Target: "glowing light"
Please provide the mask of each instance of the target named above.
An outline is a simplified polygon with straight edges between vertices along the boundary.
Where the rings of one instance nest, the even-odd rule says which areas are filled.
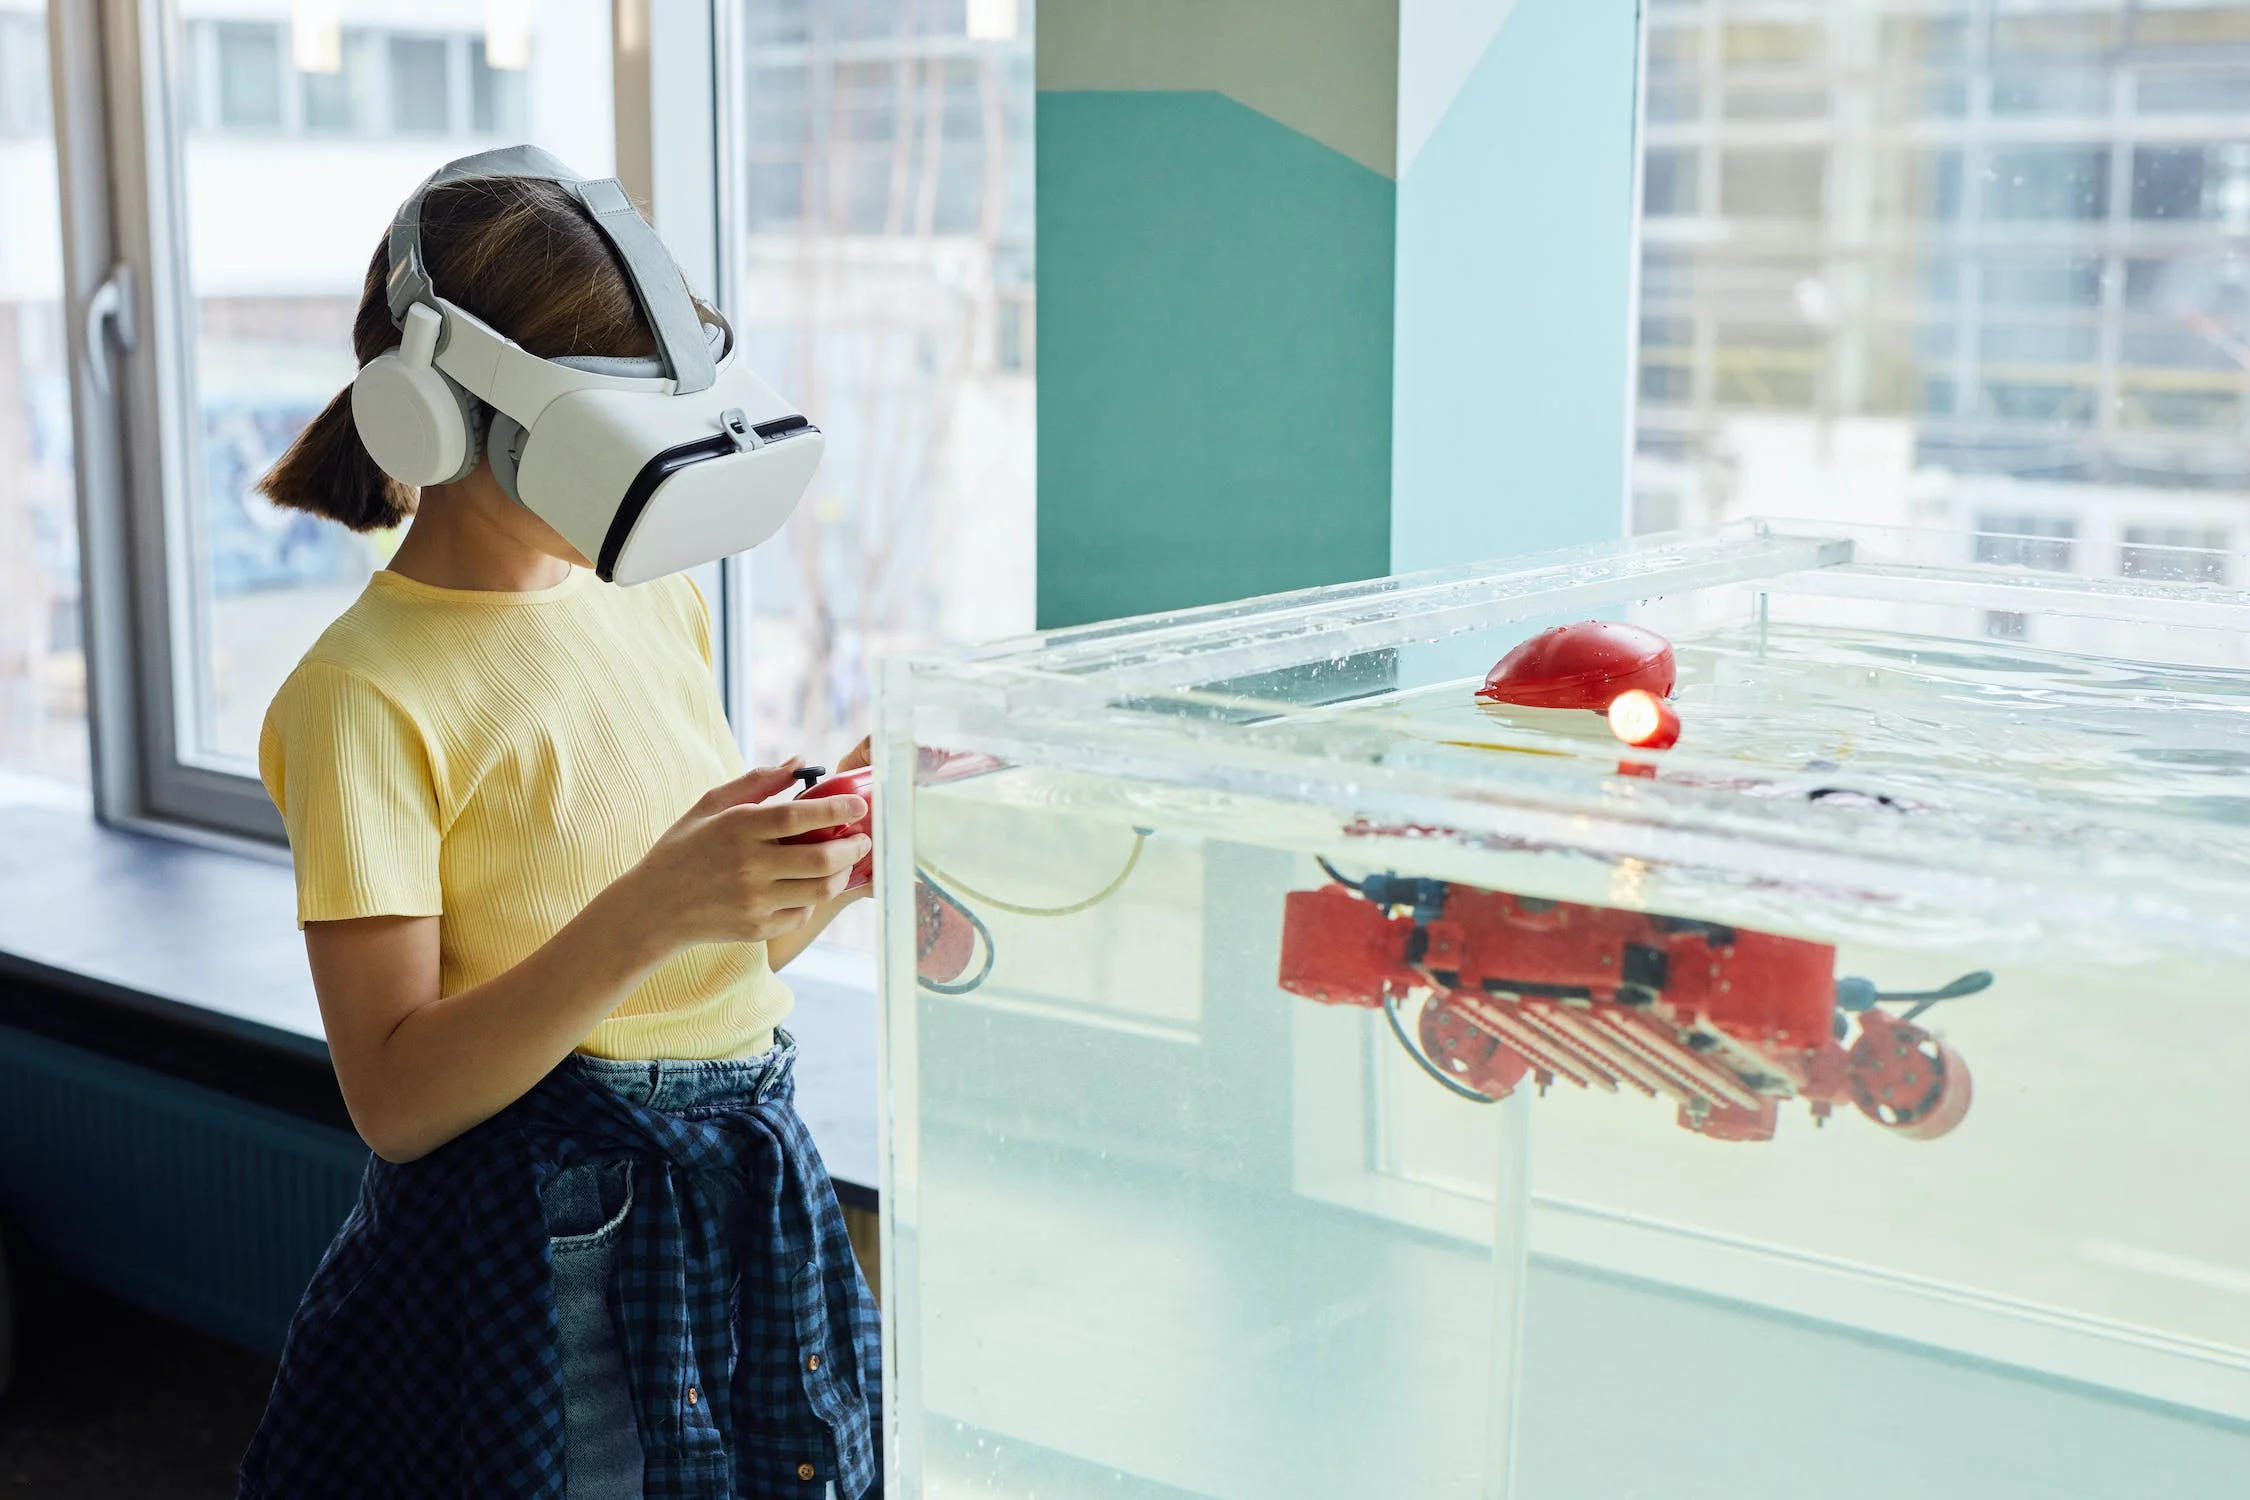
[[[966,0],[966,34],[971,40],[992,41],[1008,41],[1017,37],[1019,30],[1019,0]]]
[[[293,0],[291,15],[291,54],[294,67],[304,73],[333,74],[341,70],[340,0]]]
[[[485,18],[485,59],[488,67],[497,70],[519,70],[528,67],[531,44],[532,18],[532,0],[487,0]]]
[[[1681,729],[1680,718],[1668,703],[1648,691],[1635,689],[1622,695],[1610,705],[1607,718],[1613,734],[1623,742],[1640,748],[1659,749],[1668,748],[1678,741]]]

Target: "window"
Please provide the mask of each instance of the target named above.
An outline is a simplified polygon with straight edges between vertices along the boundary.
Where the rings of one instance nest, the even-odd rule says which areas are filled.
[[[1968,53],[1968,20],[1959,16],[1915,16],[1894,15],[1884,17],[1881,23],[1881,55],[1886,66],[1948,64],[1965,61]]]
[[[380,72],[383,60],[376,35],[355,29],[341,34],[336,67],[333,71],[303,71],[298,74],[302,92],[302,119],[307,132],[366,133],[376,129],[380,120]]]
[[[2148,73],[2139,78],[2136,93],[2136,108],[2145,114],[2238,114],[2250,111],[2250,71],[2232,70],[2219,72]]]
[[[472,45],[470,51],[473,129],[477,134],[499,136],[511,141],[520,139],[529,129],[528,71],[526,66],[494,66],[488,59],[487,48]]]
[[[2168,47],[2194,48],[2212,45],[2250,41],[2250,6],[2221,4],[2196,5],[2142,5],[2135,19],[2135,42],[2149,48]]]
[[[1738,86],[1727,88],[1722,102],[1725,119],[1746,121],[1792,121],[1824,119],[1829,111],[1829,95],[1825,89],[1788,86]]]
[[[2118,41],[2118,18],[2114,11],[2089,9],[2074,11],[2058,8],[2043,14],[1997,15],[1993,21],[1991,47],[1995,57],[2009,63],[2030,59],[2076,59],[2099,60]]]
[[[2250,142],[2213,145],[2145,147],[2134,152],[2132,214],[2136,220],[2183,222],[2207,221],[2230,226],[2237,234],[2250,225]]]
[[[334,33],[297,36],[295,20],[239,21],[200,0],[162,0],[145,30],[112,40],[139,49],[147,95],[119,107],[141,110],[160,145],[108,188],[118,214],[114,237],[136,280],[139,333],[122,399],[125,493],[87,500],[115,510],[128,555],[99,563],[136,596],[131,638],[94,642],[102,681],[130,681],[141,723],[102,731],[103,794],[119,815],[202,824],[270,836],[278,826],[253,773],[258,726],[277,684],[396,544],[272,506],[255,484],[313,415],[345,390],[356,368],[349,334],[368,262],[401,198],[434,167],[543,122],[535,139],[582,172],[614,170],[610,51],[586,7],[529,7],[529,36],[486,34],[525,10],[469,0],[424,0],[407,16],[377,5],[348,5]],[[45,631],[48,703],[70,678],[59,624]],[[42,369],[24,388],[23,410],[45,413],[62,394]],[[45,549],[61,579],[70,540],[48,521]],[[14,348],[45,350],[39,335],[0,338],[0,371]],[[0,378],[0,433],[11,432],[17,394]],[[45,418],[42,441],[67,455],[67,432]],[[0,221],[0,243],[25,232],[13,212]],[[568,27],[570,45],[539,45],[551,27]],[[0,614],[12,615],[21,593],[10,583]],[[17,483],[15,465],[0,462],[0,488]]]
[[[1811,65],[1821,62],[1827,45],[1823,26],[1772,22],[1735,22],[1724,27],[1723,55],[1728,68],[1746,68]]]
[[[0,140],[45,138],[50,132],[52,119],[43,14],[36,9],[29,13],[14,11],[0,12]]]
[[[428,133],[442,135],[448,133],[452,125],[449,55],[451,50],[447,39],[393,36],[389,44],[391,115],[393,129],[400,134]]]
[[[1644,211],[1650,218],[1693,214],[1697,207],[1699,162],[1696,152],[1679,150],[1652,150],[1647,153],[1644,172]]]
[[[1818,148],[1785,148],[1781,149],[1729,149],[1722,156],[1721,210],[1727,216],[1748,219],[1817,220],[1823,212],[1826,172],[1826,154]]]
[[[979,36],[966,35],[962,6],[941,7],[942,26],[917,7],[842,0],[730,0],[742,40],[729,154],[740,185],[726,249],[730,304],[759,367],[829,433],[830,446],[814,490],[780,537],[740,561],[748,602],[732,619],[749,699],[737,722],[758,762],[797,753],[830,758],[866,729],[873,654],[922,642],[992,638],[1030,629],[1033,619],[1035,291],[1033,287],[1031,5],[980,7]],[[838,939],[866,946],[872,931],[853,925]]]
[[[217,123],[226,129],[277,130],[282,123],[282,29],[271,24],[221,23],[211,28],[211,42],[216,54]]]
[[[2064,572],[2071,571],[2076,524],[2071,519],[2011,513],[1987,513],[1977,516],[1975,560],[1981,564]]]
[[[2229,536],[2225,529],[2184,526],[2145,526],[2127,526],[2120,554],[2120,572],[2127,577],[2226,584]]]
[[[2108,150],[2098,145],[2012,147],[1993,151],[1983,178],[1990,214],[1997,220],[2098,221],[2108,216]]]
[[[1962,153],[1957,149],[1884,150],[1870,154],[1872,199],[1871,208],[1877,221],[1887,224],[1950,224],[1959,218],[1962,187]]]
[[[1982,296],[1987,305],[2015,307],[2098,307],[2102,298],[2104,263],[2098,256],[2046,255],[1988,260],[1983,267]]]
[[[2101,71],[2041,71],[2013,71],[1994,77],[1991,90],[1991,107],[1995,116],[2081,116],[2106,114],[2110,108],[2111,75]]]
[[[0,801],[52,782],[84,784],[88,772],[70,397],[65,336],[56,161],[48,96],[45,18],[42,10],[0,12],[0,159],[7,163],[13,197],[0,217]]]

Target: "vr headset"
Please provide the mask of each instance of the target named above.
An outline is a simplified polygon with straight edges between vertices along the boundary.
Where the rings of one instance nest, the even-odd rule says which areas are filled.
[[[428,178],[402,206],[389,232],[387,297],[401,344],[363,366],[351,387],[354,423],[371,457],[393,479],[415,487],[453,482],[469,474],[483,451],[502,490],[551,525],[615,584],[642,582],[747,550],[776,532],[804,494],[824,452],[823,434],[743,364],[730,326],[715,313],[699,314],[677,265],[615,179],[583,180],[542,149],[519,145],[455,160]],[[420,222],[424,198],[433,187],[486,176],[554,181],[579,202],[618,254],[660,349],[655,357],[536,357],[437,293],[421,253]]]

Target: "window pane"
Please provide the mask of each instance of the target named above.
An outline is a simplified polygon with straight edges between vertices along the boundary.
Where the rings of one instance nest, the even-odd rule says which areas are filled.
[[[1651,217],[1693,214],[1696,210],[1698,160],[1695,152],[1666,149],[1652,149],[1647,153],[1644,168],[1644,210]]]
[[[216,53],[218,123],[228,128],[273,129],[281,125],[282,30],[271,24],[221,23],[212,28]]]
[[[2120,554],[2120,572],[2129,577],[2224,584],[2227,580],[2227,551],[2232,541],[2226,528],[2168,525],[2126,527]]]
[[[1721,210],[1727,215],[1750,219],[1818,220],[1823,211],[1826,165],[1826,153],[1818,148],[1726,150],[1722,158]]]
[[[471,68],[473,128],[477,133],[504,137],[512,142],[520,139],[528,128],[527,66],[496,67],[491,64],[485,46],[471,45]]]
[[[2005,72],[1994,79],[1991,92],[1993,114],[2005,116],[2075,116],[2107,114],[2109,107],[2111,83],[2109,74],[2099,71],[2018,71]]]
[[[88,775],[68,377],[63,306],[55,150],[51,132],[44,9],[0,10],[0,202],[7,206],[0,214],[0,801],[37,788],[49,780],[83,784]]]
[[[1985,174],[1986,200],[1992,217],[2001,220],[2101,220],[2108,212],[2108,149],[2098,145],[2012,147],[1991,152]]]
[[[192,314],[183,333],[194,396],[192,494],[187,535],[174,540],[192,559],[190,695],[177,724],[183,760],[249,770],[262,714],[282,676],[388,555],[394,537],[357,535],[308,515],[276,509],[253,486],[306,422],[346,387],[355,369],[349,333],[367,264],[398,204],[421,178],[446,160],[491,146],[493,130],[537,141],[582,173],[614,170],[606,6],[582,3],[531,6],[533,36],[522,71],[487,66],[484,0],[424,0],[412,9],[412,32],[396,30],[396,7],[377,0],[344,0],[334,72],[304,71],[322,49],[293,47],[288,25],[235,28],[262,41],[275,89],[298,102],[262,141],[249,142],[188,116],[182,154]],[[223,0],[172,0],[189,35]],[[568,34],[569,46],[539,46],[550,29]],[[286,185],[287,213],[276,211],[276,184]],[[454,109],[456,65],[464,102]],[[231,23],[209,28],[220,41]]]
[[[381,55],[377,37],[361,29],[344,33],[339,40],[338,66],[332,71],[299,71],[304,121],[307,131],[366,132],[379,128]]]
[[[730,0],[744,49],[735,88],[740,218],[729,236],[737,319],[757,366],[828,432],[828,453],[812,492],[780,536],[749,555],[751,606],[734,621],[752,687],[744,728],[756,757],[833,757],[866,728],[870,662],[877,653],[923,643],[988,639],[1029,629],[1033,621],[1035,298],[1032,205],[1032,5],[1014,6],[1015,35],[967,37],[963,7],[843,0]],[[836,937],[848,945],[872,942],[859,907]]]
[[[2172,74],[2144,74],[2139,81],[2136,96],[2137,109],[2146,114],[2238,114],[2250,110],[2250,71],[2233,70],[2224,72],[2192,72]]]
[[[389,45],[391,116],[392,129],[401,134],[446,134],[450,125],[450,90],[448,74],[449,43],[444,39],[420,37],[392,37]]]

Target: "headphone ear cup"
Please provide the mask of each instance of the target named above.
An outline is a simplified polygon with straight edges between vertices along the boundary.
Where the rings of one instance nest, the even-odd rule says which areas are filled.
[[[518,470],[528,433],[524,427],[506,414],[492,410],[485,445],[492,473],[505,494],[520,505],[523,501],[518,486]]]
[[[466,475],[475,465],[480,445],[475,399],[432,366],[411,364],[393,350],[363,365],[352,385],[351,402],[355,426],[369,454],[384,472],[400,483],[416,487],[453,482]]]

